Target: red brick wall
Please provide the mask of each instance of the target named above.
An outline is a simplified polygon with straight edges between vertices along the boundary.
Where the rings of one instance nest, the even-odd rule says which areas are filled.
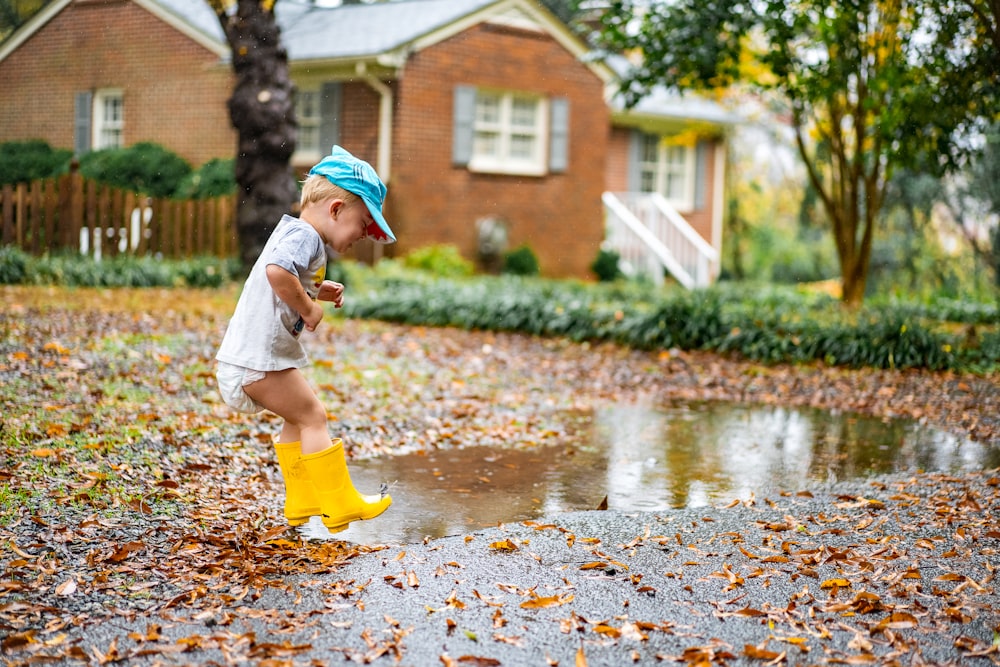
[[[340,133],[340,145],[357,156],[367,161],[377,168],[378,144],[378,125],[380,109],[380,95],[366,82],[345,82],[342,89],[343,98],[342,103]]]
[[[629,169],[628,165],[630,145],[630,141],[632,130],[628,128],[615,127],[611,130],[609,143],[608,156],[606,163],[606,189],[613,192],[625,192],[630,189],[628,179]]]
[[[389,190],[391,222],[400,242],[394,252],[401,255],[423,245],[454,243],[468,259],[476,259],[476,219],[498,215],[509,222],[510,249],[526,243],[537,253],[543,275],[587,277],[604,235],[602,204],[609,121],[600,79],[549,36],[482,24],[413,55],[405,66],[398,87],[393,146],[393,172]],[[536,93],[569,99],[569,167],[565,173],[533,177],[474,173],[452,165],[453,87],[460,84]]]
[[[231,69],[214,54],[132,2],[76,0],[0,63],[3,99],[0,105],[0,141],[43,139],[53,146],[72,149],[74,141],[74,101],[76,92],[114,87],[124,90],[124,139],[126,146],[145,140],[163,145],[197,166],[214,157],[233,157],[237,138],[230,124],[226,103],[232,88]]]
[[[701,236],[711,244],[712,240],[712,218],[715,193],[715,151],[716,141],[711,141],[709,150],[705,151],[704,172],[703,177],[705,181],[704,203],[703,207],[693,211],[679,211],[682,215]]]

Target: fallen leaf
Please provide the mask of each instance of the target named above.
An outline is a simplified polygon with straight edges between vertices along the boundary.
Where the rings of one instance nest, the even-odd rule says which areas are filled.
[[[543,597],[536,597],[525,601],[520,604],[520,608],[533,609],[560,606],[572,601],[574,598],[573,594],[560,595]]]
[[[75,578],[71,577],[55,588],[55,593],[58,595],[64,597],[73,595],[77,590],[77,582]]]
[[[489,658],[469,655],[465,655],[458,658],[458,662],[464,664],[469,664],[475,667],[495,667],[502,664],[498,659]]]
[[[493,542],[488,547],[493,550],[507,553],[517,551],[518,548],[509,538],[502,541]]]

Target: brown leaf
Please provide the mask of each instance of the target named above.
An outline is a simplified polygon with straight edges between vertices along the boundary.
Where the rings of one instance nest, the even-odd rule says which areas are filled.
[[[897,611],[892,613],[889,618],[888,628],[899,629],[912,628],[918,626],[918,621],[916,617],[910,613]]]
[[[747,643],[744,647],[744,655],[750,659],[761,660],[775,660],[785,654],[765,649],[766,645],[756,646]]]
[[[108,559],[112,562],[119,563],[125,560],[134,552],[141,551],[145,549],[144,543],[136,541],[132,541],[119,546]]]
[[[495,667],[502,664],[499,660],[491,658],[468,655],[465,655],[458,658],[458,662],[464,664],[469,664],[475,667]]]
[[[590,562],[583,565],[578,569],[582,570],[603,569],[609,567],[608,563],[601,561],[593,561],[595,562]]]
[[[599,634],[617,639],[621,634],[620,630],[602,623],[599,623],[593,627],[593,631]]]
[[[572,601],[574,598],[573,594],[540,597],[535,597],[519,604],[521,608],[530,609],[544,608],[562,605]]]
[[[488,547],[493,550],[507,553],[517,551],[518,547],[509,538],[502,541],[493,542]]]

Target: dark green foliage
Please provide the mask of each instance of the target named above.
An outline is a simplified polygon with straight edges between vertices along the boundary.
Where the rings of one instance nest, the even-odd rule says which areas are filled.
[[[187,175],[180,183],[173,195],[176,199],[196,199],[209,198],[229,195],[235,192],[236,185],[234,171],[234,159],[215,159],[207,162],[198,169]]]
[[[162,260],[151,257],[120,256],[99,261],[73,254],[63,254],[33,257],[12,246],[2,246],[0,250],[0,284],[20,284],[53,285],[67,287],[218,287],[236,278],[238,263],[234,260],[224,260],[209,257],[186,260]]]
[[[171,197],[183,181],[191,172],[191,167],[183,158],[156,144],[145,142],[141,142],[126,148],[109,149],[90,152],[80,157],[80,171],[85,177],[120,188],[156,197]]]
[[[28,140],[30,141],[11,142],[0,144],[0,185],[23,183],[51,177],[68,170],[70,160],[72,156],[72,151],[61,149],[54,149],[42,140]]]
[[[596,276],[599,281],[606,282],[610,282],[622,278],[623,275],[619,267],[620,256],[617,252],[608,250],[601,248],[590,268]]]
[[[18,248],[14,246],[0,246],[0,284],[19,284],[25,282],[29,263],[31,259],[29,255]]]
[[[339,316],[385,320],[413,325],[442,326],[564,337],[576,341],[607,341],[642,350],[701,350],[737,355],[764,363],[821,363],[848,367],[905,368],[991,372],[1000,371],[1000,321],[995,304],[942,301],[922,304],[882,301],[856,311],[845,310],[833,297],[780,287],[721,285],[701,290],[664,289],[623,281],[590,284],[506,275],[442,278],[403,266],[400,261],[386,260],[374,268],[352,262],[333,262],[326,277],[348,285],[344,308],[333,312]],[[209,258],[172,263],[148,258],[116,258],[99,262],[73,255],[33,258],[14,248],[0,247],[0,282],[70,286],[186,286],[213,287],[239,278],[239,262]]]
[[[958,304],[954,302],[927,305],[882,303],[854,312],[843,309],[837,300],[825,294],[809,294],[786,288],[751,286],[719,286],[699,291],[661,290],[631,283],[580,283],[508,276],[453,280],[434,280],[392,272],[390,279],[379,278],[380,271],[363,270],[351,285],[365,285],[351,291],[342,313],[349,317],[380,319],[416,325],[453,326],[469,329],[514,331],[545,336],[562,336],[577,341],[610,341],[643,350],[702,350],[736,354],[765,363],[821,363],[851,367],[951,369],[981,371],[999,368],[1000,345],[995,306],[988,304]],[[974,323],[976,332],[973,344],[967,327]],[[964,331],[950,316],[968,322]]]
[[[504,254],[504,262],[502,272],[506,274],[518,276],[537,276],[540,272],[539,263],[536,255],[532,249],[526,245],[522,245]]]

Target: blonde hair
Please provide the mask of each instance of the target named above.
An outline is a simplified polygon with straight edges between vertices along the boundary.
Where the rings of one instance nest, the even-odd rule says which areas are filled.
[[[321,202],[327,199],[341,199],[348,205],[361,198],[358,195],[332,183],[324,176],[320,174],[313,174],[304,181],[300,201],[301,207],[312,203]]]

